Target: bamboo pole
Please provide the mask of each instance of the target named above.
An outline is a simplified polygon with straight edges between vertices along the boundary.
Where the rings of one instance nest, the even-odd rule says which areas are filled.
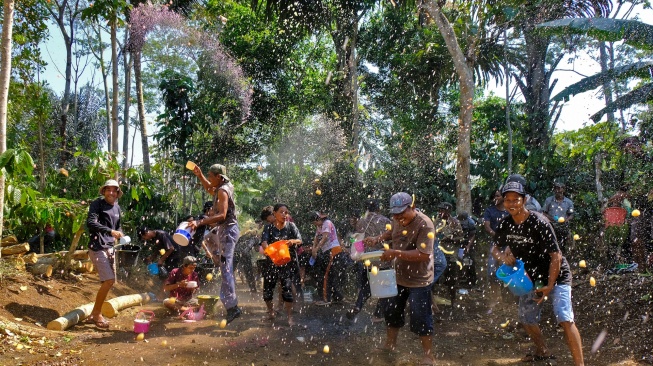
[[[46,329],[52,330],[63,331],[85,319],[89,316],[93,308],[94,304],[93,302],[86,304],[78,307],[58,318],[49,322]]]
[[[141,305],[149,302],[155,295],[148,293],[142,293],[140,294],[136,294],[128,295],[117,297],[107,301],[105,301],[102,307],[102,314],[103,316],[111,318],[116,316],[120,310],[137,305]]]

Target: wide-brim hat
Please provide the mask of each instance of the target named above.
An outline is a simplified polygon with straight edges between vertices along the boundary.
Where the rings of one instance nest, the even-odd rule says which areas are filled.
[[[104,194],[103,192],[106,187],[116,187],[118,190],[118,197],[119,199],[122,195],[122,191],[120,190],[120,186],[118,182],[116,180],[110,179],[108,180],[106,180],[104,184],[99,188],[99,194],[103,196]]]

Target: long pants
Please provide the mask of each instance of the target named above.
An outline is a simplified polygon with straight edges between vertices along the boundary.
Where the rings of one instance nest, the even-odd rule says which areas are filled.
[[[316,264],[318,276],[317,285],[318,295],[322,300],[327,302],[336,301],[341,301],[344,297],[340,291],[342,282],[346,275],[342,269],[343,257],[346,253],[341,251],[340,247],[337,247],[324,252],[320,251],[318,255]]]
[[[230,309],[238,305],[238,301],[236,293],[235,281],[233,263],[235,246],[240,234],[239,228],[237,224],[225,225],[218,226],[216,235],[218,240],[212,239],[218,243],[212,242],[210,247],[213,253],[216,258],[220,258],[220,267],[222,280],[220,292],[220,298],[226,309]]]
[[[359,288],[357,299],[354,306],[361,311],[366,302],[371,296],[371,292],[368,275],[368,270],[361,261],[357,261],[354,265],[354,269],[358,276]],[[375,309],[373,315],[378,318],[382,317],[384,314],[383,303],[383,299],[379,299],[376,304]]]
[[[251,291],[256,291],[256,284],[254,270],[252,263],[252,258],[251,251],[237,251],[234,256],[234,261],[233,268],[240,268],[243,272],[245,276],[248,286]]]

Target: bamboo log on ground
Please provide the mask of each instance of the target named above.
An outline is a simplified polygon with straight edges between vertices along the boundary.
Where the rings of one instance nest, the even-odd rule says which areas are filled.
[[[46,329],[52,330],[63,331],[85,319],[89,316],[93,308],[94,304],[93,302],[78,307],[60,317],[49,322]]]
[[[35,338],[39,338],[45,336],[52,336],[52,334],[46,331],[41,328],[37,328],[25,326],[21,324],[4,319],[0,318],[0,329],[4,329],[6,333],[7,330],[21,336],[27,336]]]
[[[0,252],[1,252],[1,256],[6,256],[19,254],[23,254],[29,251],[30,247],[28,243],[23,243],[21,244],[17,244],[5,247],[2,248]]]
[[[27,270],[31,273],[35,275],[44,275],[48,277],[52,276],[53,270],[53,266],[48,264],[35,264],[27,267]]]
[[[36,253],[33,252],[23,256],[23,258],[26,264],[36,264],[38,260],[38,257]]]
[[[40,259],[39,257],[36,263],[36,264],[40,264],[51,265],[54,267],[55,267],[59,264],[57,263],[62,263],[63,259],[62,258],[52,257],[41,257]]]
[[[149,302],[154,295],[149,293],[143,293],[139,294],[135,294],[122,296],[114,298],[110,300],[104,302],[102,308],[102,315],[110,318],[115,317],[118,313],[120,311],[126,308],[138,305],[141,305]]]
[[[20,271],[25,271],[26,267],[25,266],[25,262],[22,256],[12,256],[10,257],[4,257],[3,260],[13,268]]]
[[[18,240],[16,236],[15,235],[11,235],[1,239],[0,246],[0,247],[4,247],[13,245],[18,243]]]
[[[94,270],[95,269],[93,264],[92,261],[88,260],[86,261],[80,261],[80,265],[81,265],[77,270],[76,268],[76,272],[81,273],[92,273]]]

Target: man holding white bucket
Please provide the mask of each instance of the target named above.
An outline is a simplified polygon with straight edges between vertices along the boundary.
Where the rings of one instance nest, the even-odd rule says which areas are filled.
[[[236,293],[233,263],[235,245],[238,240],[240,233],[235,211],[234,192],[234,187],[227,175],[225,166],[218,164],[213,164],[209,170],[206,178],[199,167],[195,165],[193,172],[199,179],[206,191],[214,196],[212,215],[203,219],[191,221],[188,226],[194,230],[199,226],[217,224],[206,237],[210,253],[206,253],[220,269],[222,277],[222,283],[220,291],[220,299],[227,310],[226,320],[228,324],[241,315],[241,310],[238,306],[238,301]]]
[[[434,238],[434,226],[432,221],[424,214],[414,209],[413,200],[411,196],[403,191],[392,196],[390,200],[390,212],[393,216],[392,227],[379,236],[364,238],[365,246],[375,246],[385,241],[391,241],[391,245],[380,258],[383,261],[395,260],[397,286],[398,292],[396,296],[389,298],[384,315],[387,328],[387,339],[381,349],[387,351],[395,351],[399,329],[405,325],[405,316],[404,311],[407,303],[410,303],[410,330],[419,336],[424,353],[420,364],[425,365],[435,364],[435,359],[431,351],[433,327],[433,319],[431,309],[431,287],[434,277],[434,271],[432,258]]]
[[[531,212],[525,208],[526,193],[522,183],[512,181],[506,183],[502,189],[504,206],[510,215],[501,221],[496,231],[492,254],[497,260],[510,266],[514,266],[517,259],[521,260],[528,275],[534,282],[534,290],[519,297],[519,320],[535,345],[535,350],[522,358],[523,362],[543,361],[554,358],[546,346],[539,326],[542,304],[550,298],[556,320],[562,326],[575,366],[584,365],[581,337],[575,324],[571,298],[571,275],[569,263],[562,255],[551,224],[541,213]],[[507,248],[502,252],[499,246]]]

